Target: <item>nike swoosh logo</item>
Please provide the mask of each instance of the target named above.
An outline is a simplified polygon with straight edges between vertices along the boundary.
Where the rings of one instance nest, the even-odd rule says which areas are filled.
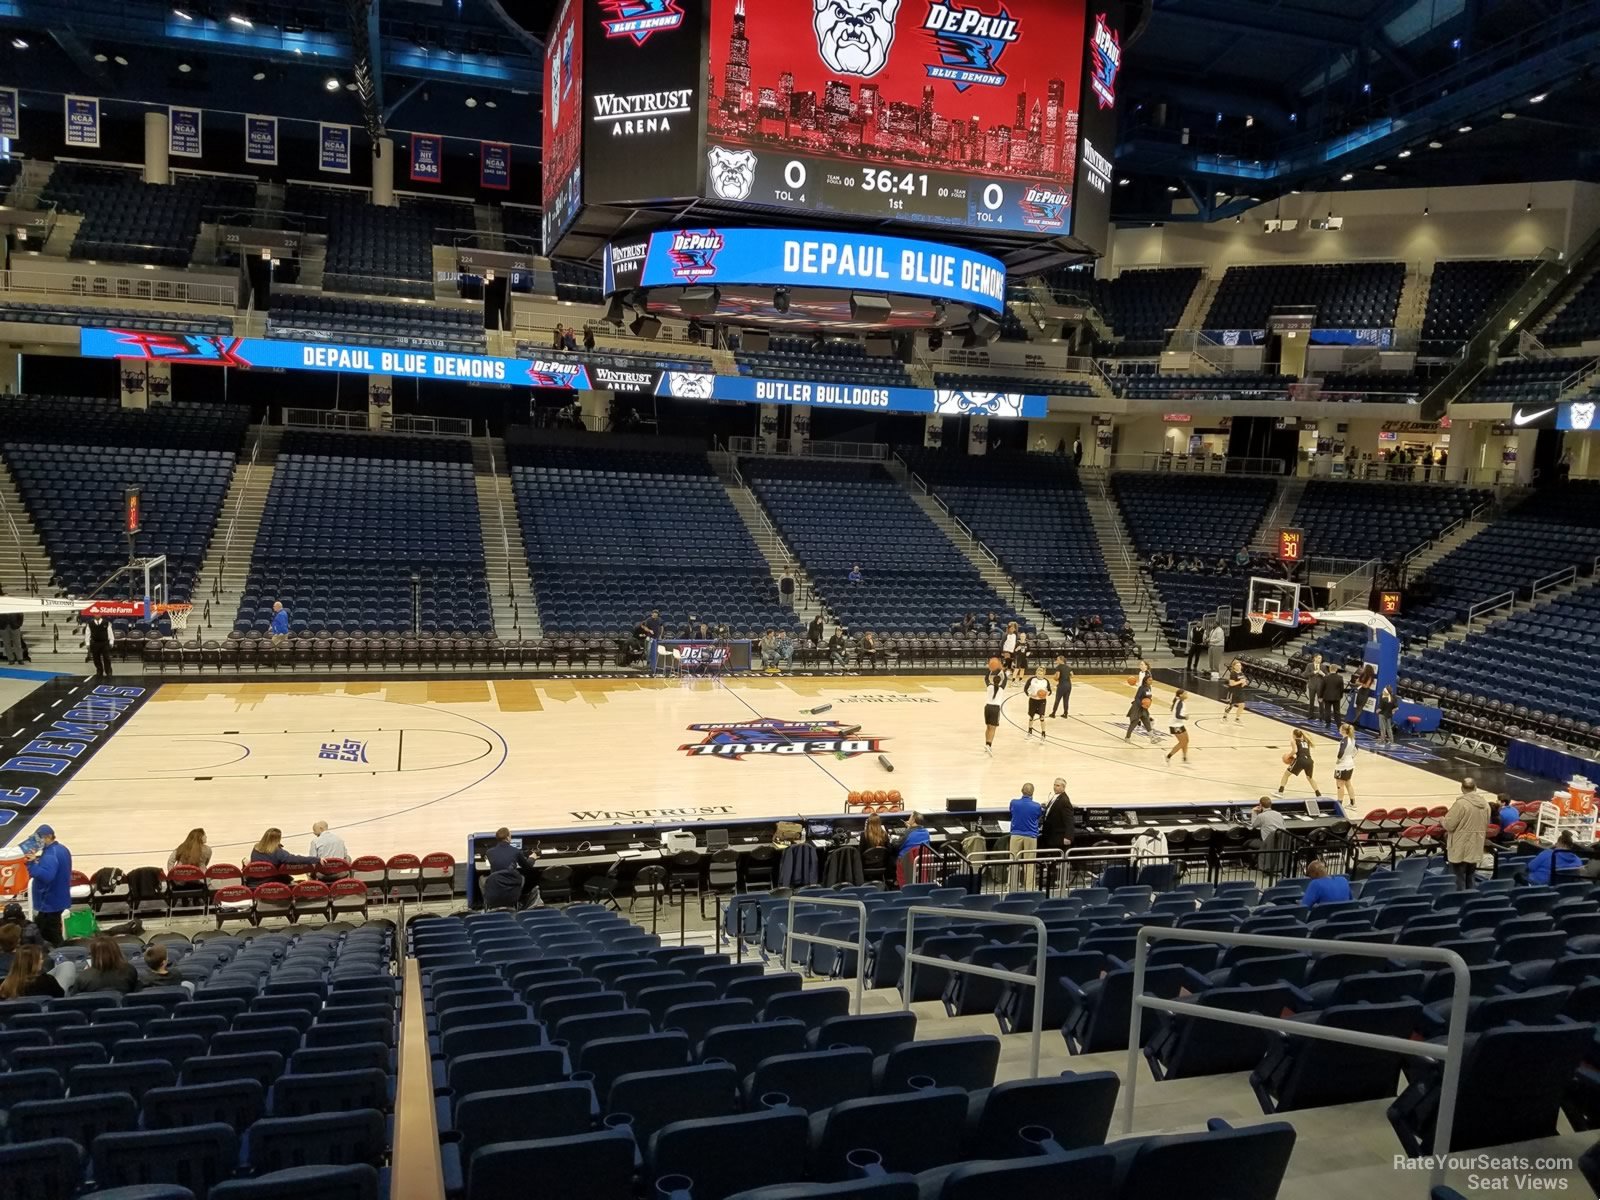
[[[1525,413],[1518,411],[1513,418],[1513,424],[1517,426],[1524,426],[1549,413],[1554,412],[1555,408],[1548,408],[1531,413]]]

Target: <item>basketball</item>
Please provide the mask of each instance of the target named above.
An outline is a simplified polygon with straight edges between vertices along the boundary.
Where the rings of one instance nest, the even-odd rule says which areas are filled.
[[[988,661],[988,670],[992,673],[1001,669],[1002,663],[998,657],[991,657]]]
[[[899,804],[903,802],[903,798],[901,792],[896,789],[888,792],[888,801],[893,804]]]
[[[1138,685],[1138,681],[1137,677],[1129,677],[1126,681],[1127,685],[1131,687],[1135,687]]]
[[[860,806],[864,801],[863,794],[859,791],[851,791],[848,796],[847,801],[848,805],[853,806]]]
[[[1140,702],[1141,707],[1147,710],[1152,707],[1152,698],[1146,695]]]
[[[1292,765],[1295,760],[1295,755],[1292,751],[1284,754],[1282,760],[1285,765]]]

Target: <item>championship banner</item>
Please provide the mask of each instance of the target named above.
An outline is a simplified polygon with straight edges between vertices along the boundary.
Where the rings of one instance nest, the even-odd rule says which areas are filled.
[[[319,170],[330,173],[351,174],[352,126],[319,123]]]
[[[0,137],[15,139],[20,136],[19,119],[19,103],[18,90],[14,88],[2,88],[0,92]]]
[[[145,410],[148,406],[147,369],[148,363],[134,360],[123,362],[120,367],[119,378],[121,408],[131,410]]]
[[[988,447],[988,432],[989,420],[987,416],[973,416],[969,422],[968,449],[968,455],[985,455]]]
[[[763,453],[775,453],[777,444],[780,420],[778,406],[774,404],[762,404],[759,409],[759,435]]]
[[[382,430],[388,428],[392,421],[394,388],[392,376],[382,374],[368,375],[367,385],[369,430]]]
[[[247,114],[245,118],[245,162],[254,165],[275,166],[278,162],[278,119],[272,116]]]
[[[435,134],[412,133],[410,139],[410,178],[411,182],[438,183],[442,182],[443,138]]]
[[[937,415],[927,415],[924,422],[924,448],[941,449],[943,444],[943,435],[944,417]]]
[[[480,184],[484,189],[509,190],[511,186],[510,171],[511,145],[506,142],[487,142],[480,143]]]
[[[146,381],[146,389],[149,405],[153,407],[172,404],[171,363],[163,361],[151,361],[147,364]]]
[[[172,106],[169,110],[169,156],[197,158],[202,157],[202,112],[201,108]]]
[[[790,453],[797,455],[805,455],[807,443],[810,439],[810,410],[806,408],[796,408],[791,412],[790,433]]]
[[[64,98],[65,131],[64,140],[66,145],[75,148],[100,149],[100,99],[67,94]]]

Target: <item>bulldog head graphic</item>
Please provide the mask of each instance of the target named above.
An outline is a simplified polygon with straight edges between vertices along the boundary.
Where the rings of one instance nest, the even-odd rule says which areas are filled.
[[[753,188],[757,160],[753,151],[734,151],[713,145],[708,152],[709,177],[713,192],[719,198],[734,201],[748,200]]]
[[[815,7],[814,25],[820,56],[829,68],[841,74],[869,77],[877,75],[886,65],[895,34],[895,19],[901,0],[813,0]]]

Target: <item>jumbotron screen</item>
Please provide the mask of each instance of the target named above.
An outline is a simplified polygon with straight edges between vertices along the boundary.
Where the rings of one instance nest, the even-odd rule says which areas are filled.
[[[706,108],[706,198],[730,202],[941,225],[1065,236],[1073,229],[1073,197],[1079,155],[1080,93],[1096,108],[1085,67],[1086,38],[1094,36],[1080,0],[712,0],[709,38],[709,89]]]

